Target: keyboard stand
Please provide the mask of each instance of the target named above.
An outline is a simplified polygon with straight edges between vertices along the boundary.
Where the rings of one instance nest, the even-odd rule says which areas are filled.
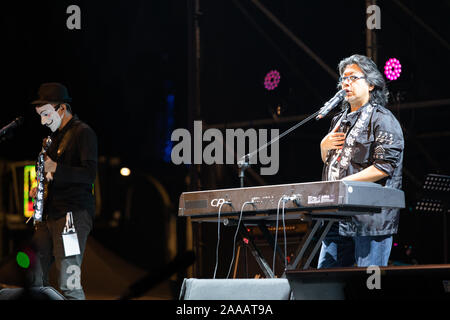
[[[324,215],[316,216],[312,215],[307,217],[313,221],[313,227],[308,229],[308,230],[297,248],[294,261],[290,264],[288,264],[282,276],[285,277],[286,270],[294,270],[298,268],[307,252],[307,250],[312,244],[314,239],[318,237],[318,238],[311,252],[306,257],[306,262],[300,267],[305,270],[309,269],[312,261],[316,255],[321,245],[323,240],[328,233],[333,223],[350,219],[348,216],[331,216]],[[239,227],[239,230],[242,240],[247,239],[246,243],[248,244],[251,253],[264,274],[266,278],[275,278],[275,272],[268,263],[262,254],[254,240],[247,230],[246,221],[242,221]],[[273,251],[274,249],[275,242],[273,237],[267,229],[267,220],[262,220],[258,221],[253,221],[252,225],[257,225],[261,231],[265,239],[272,249]],[[284,254],[277,244],[276,252],[279,256],[282,262],[285,260]],[[229,220],[227,224],[229,226],[235,225],[238,223],[233,220]],[[325,225],[322,229],[321,227]]]

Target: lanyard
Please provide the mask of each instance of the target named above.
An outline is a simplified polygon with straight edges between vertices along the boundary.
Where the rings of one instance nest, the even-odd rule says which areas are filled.
[[[66,222],[63,233],[76,232],[75,230],[75,226],[74,225],[72,212],[67,212],[66,217]]]

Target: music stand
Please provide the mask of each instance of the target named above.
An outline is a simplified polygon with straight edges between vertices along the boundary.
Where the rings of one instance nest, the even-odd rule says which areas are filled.
[[[443,224],[443,251],[444,263],[448,263],[448,241],[447,218],[447,214],[449,211],[450,185],[450,176],[433,174],[428,174],[425,179],[422,189],[422,198],[417,201],[415,209],[417,211],[428,213],[442,214]]]

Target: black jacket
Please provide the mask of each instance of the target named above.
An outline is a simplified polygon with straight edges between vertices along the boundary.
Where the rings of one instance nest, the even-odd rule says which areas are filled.
[[[401,189],[402,185],[402,167],[404,144],[403,132],[398,121],[392,113],[384,107],[379,105],[375,105],[367,124],[362,130],[355,140],[354,145],[354,152],[352,155],[347,168],[339,173],[339,179],[361,171],[369,166],[373,165],[378,169],[385,172],[389,176],[376,182],[384,186]],[[398,231],[399,217],[399,209],[383,209],[380,214],[357,215],[352,218],[352,222],[341,222],[339,225],[339,234],[345,236],[363,236],[386,235],[394,234]],[[350,130],[352,129],[361,114],[368,105],[368,103],[356,111],[348,113],[341,111],[332,119],[330,130],[331,131],[343,116],[350,122]],[[322,180],[329,180],[328,170],[331,158],[335,152],[333,149],[329,154],[325,163],[322,176]],[[349,136],[347,133],[346,143]]]
[[[52,143],[47,152],[48,156],[58,164],[52,180],[48,186],[48,195],[44,207],[44,214],[47,214],[49,219],[56,219],[65,216],[68,211],[72,211],[87,210],[92,217],[95,215],[95,204],[93,192],[93,185],[95,181],[97,170],[97,138],[95,133],[88,125],[81,121],[74,115],[64,128],[53,133],[52,137]]]

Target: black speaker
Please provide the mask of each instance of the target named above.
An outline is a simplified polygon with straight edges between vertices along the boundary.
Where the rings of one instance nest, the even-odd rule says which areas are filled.
[[[58,291],[51,287],[32,287],[30,288],[4,288],[0,290],[0,300],[66,300],[63,295],[61,295]]]
[[[180,293],[180,300],[291,300],[291,289],[287,279],[200,279],[190,278],[192,279],[184,279]]]
[[[303,270],[287,271],[286,275],[292,289],[294,300],[391,300],[414,299],[429,299],[450,300],[450,265],[416,265],[414,266],[398,266],[358,268],[336,268],[312,270]]]

